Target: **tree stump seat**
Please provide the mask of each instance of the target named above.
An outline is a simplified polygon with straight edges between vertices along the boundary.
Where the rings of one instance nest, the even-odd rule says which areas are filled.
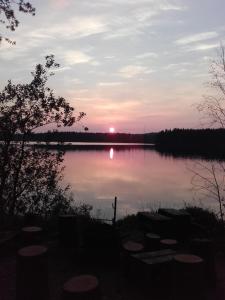
[[[194,238],[196,239],[192,239],[190,245],[190,249],[191,253],[192,253],[199,256],[204,259],[204,263],[205,277],[207,281],[207,284],[214,286],[216,282],[215,258],[215,251],[213,241],[209,239],[203,238]]]
[[[28,227],[23,227],[21,231],[22,237],[22,244],[23,246],[34,245],[40,244],[41,242],[43,230],[41,227],[35,226],[26,226]]]
[[[145,236],[145,247],[147,251],[154,251],[159,250],[160,246],[160,236],[158,234],[152,233],[147,233]]]
[[[173,285],[173,291],[174,299],[182,299],[187,300],[194,299],[192,300],[202,299],[204,292],[204,268],[203,270],[204,263],[203,259],[199,256],[187,254],[181,254],[174,256],[174,262]]]
[[[58,219],[59,223],[58,222],[59,228],[59,241],[61,246],[68,247],[76,247],[78,244],[78,219],[76,215],[60,215]]]
[[[164,239],[160,240],[160,242],[161,248],[165,249],[169,248],[170,249],[176,250],[178,245],[178,244],[177,240],[173,239]]]
[[[34,245],[32,246],[24,247],[18,251],[17,256],[17,300],[28,300],[32,299],[33,300],[48,299],[48,277],[47,258],[47,254],[48,248],[40,245]]]
[[[86,275],[82,275],[74,277],[70,279],[64,284],[63,289],[63,300],[100,300],[101,298],[100,288],[98,279],[94,276],[92,275],[88,275],[84,274]]]
[[[127,241],[122,244],[121,263],[122,271],[124,275],[130,275],[131,261],[131,256],[132,254],[136,254],[141,252],[145,249],[144,248],[143,244],[129,240],[130,241]]]
[[[136,253],[140,252],[144,250],[144,248],[143,244],[136,242],[132,241],[128,241],[124,243],[123,242],[122,248],[123,246],[123,250],[130,254]]]

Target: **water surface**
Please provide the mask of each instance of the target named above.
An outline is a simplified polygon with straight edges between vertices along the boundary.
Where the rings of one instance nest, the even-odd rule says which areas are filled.
[[[112,203],[115,196],[118,196],[118,217],[122,216],[151,208],[168,207],[173,207],[180,208],[187,204],[199,204],[198,198],[195,201],[191,181],[193,174],[189,169],[195,163],[196,159],[174,158],[170,156],[167,157],[160,154],[153,148],[145,148],[139,147],[133,148],[108,146],[107,148],[95,149],[90,151],[90,149],[66,151],[64,163],[66,167],[64,180],[71,185],[75,200],[78,202],[84,202],[93,205],[94,209],[94,214],[102,217],[111,218],[113,214],[112,207]],[[211,203],[209,199],[204,199],[204,205],[213,207],[216,203]]]

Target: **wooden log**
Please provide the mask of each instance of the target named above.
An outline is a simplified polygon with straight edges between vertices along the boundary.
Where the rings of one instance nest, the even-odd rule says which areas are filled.
[[[90,275],[79,275],[81,276],[77,276],[70,279],[64,284],[63,289],[63,300],[101,300],[101,295],[99,283],[98,279],[94,276]]]
[[[163,215],[155,213],[145,212],[139,212],[138,215],[138,217],[140,221],[141,227],[148,230],[151,229],[151,231],[164,237],[170,237],[173,231],[173,226],[172,219]]]
[[[174,255],[173,284],[173,296],[176,300],[180,299],[185,300],[195,300],[204,299],[204,273],[203,275],[204,269],[204,263],[203,259],[197,256],[193,255],[184,254],[180,254],[175,256]]]
[[[178,246],[178,244],[177,240],[173,239],[164,239],[160,240],[160,243],[161,249],[168,249],[177,250]]]
[[[173,237],[183,240],[187,238],[189,235],[191,227],[191,218],[190,214],[182,210],[174,209],[170,209],[161,208],[158,212],[163,215],[171,218],[173,223]]]
[[[151,293],[155,293],[156,297],[162,297],[159,299],[170,299],[171,294],[172,266],[173,262],[173,258],[176,253],[175,251],[168,249],[163,250],[150,252],[145,252],[138,254],[131,255],[132,259],[131,263],[131,267],[132,273],[136,273],[136,281],[138,281],[142,284],[144,289],[147,287],[149,288]]]
[[[78,244],[78,235],[77,220],[77,216],[75,215],[62,215],[60,216],[59,217],[59,239],[60,245],[67,247],[76,247]]]
[[[214,286],[216,282],[215,260],[215,254],[213,242],[212,240],[203,238],[198,238],[191,240],[190,247],[190,252],[201,257],[204,259],[204,270],[205,270],[204,274],[208,285]]]
[[[129,254],[139,253],[140,252],[144,250],[144,248],[143,244],[136,242],[132,241],[128,241],[124,243],[123,242],[122,248],[123,246],[123,250]]]
[[[21,236],[22,234],[21,241],[21,245],[24,246],[33,245],[37,245],[41,243],[42,241],[43,229],[40,227],[34,226],[30,226],[28,227],[23,227],[21,231]]]
[[[145,236],[145,247],[147,251],[155,251],[160,249],[160,236],[156,234],[152,233],[147,233]]]
[[[164,250],[154,251],[144,252],[136,254],[133,254],[132,257],[136,259],[141,260],[149,259],[157,257],[166,256],[170,255],[173,256],[177,254],[176,251],[170,249],[166,249]]]
[[[121,263],[121,268],[122,273],[126,276],[132,274],[129,274],[131,269],[131,256],[132,254],[136,254],[141,252],[145,249],[144,248],[143,244],[132,241],[128,241],[122,244]]]
[[[17,254],[17,269],[16,276],[17,274],[16,287],[16,299],[19,300],[41,300],[39,299],[48,300],[48,278],[47,255],[47,248],[39,245],[30,246],[20,249]]]

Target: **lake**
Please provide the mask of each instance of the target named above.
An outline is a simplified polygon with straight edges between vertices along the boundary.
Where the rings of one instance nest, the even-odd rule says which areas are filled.
[[[112,218],[113,214],[112,204],[115,196],[118,196],[118,209],[117,213],[119,218],[126,215],[134,213],[141,210],[154,209],[161,207],[172,207],[179,208],[184,207],[185,204],[200,205],[207,207],[216,208],[215,202],[207,198],[203,202],[199,202],[198,196],[193,191],[193,187],[191,181],[193,174],[191,170],[198,160],[193,158],[175,158],[171,156],[164,156],[157,152],[152,146],[130,145],[106,145],[105,148],[103,144],[92,147],[84,148],[79,147],[75,150],[66,151],[64,163],[66,167],[64,173],[64,179],[65,183],[69,183],[75,199],[77,203],[87,203],[93,205],[93,214],[98,217],[105,218]]]

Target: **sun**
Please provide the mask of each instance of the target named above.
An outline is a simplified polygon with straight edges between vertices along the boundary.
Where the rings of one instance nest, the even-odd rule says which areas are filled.
[[[114,127],[110,127],[109,129],[109,133],[115,133],[115,128]]]

